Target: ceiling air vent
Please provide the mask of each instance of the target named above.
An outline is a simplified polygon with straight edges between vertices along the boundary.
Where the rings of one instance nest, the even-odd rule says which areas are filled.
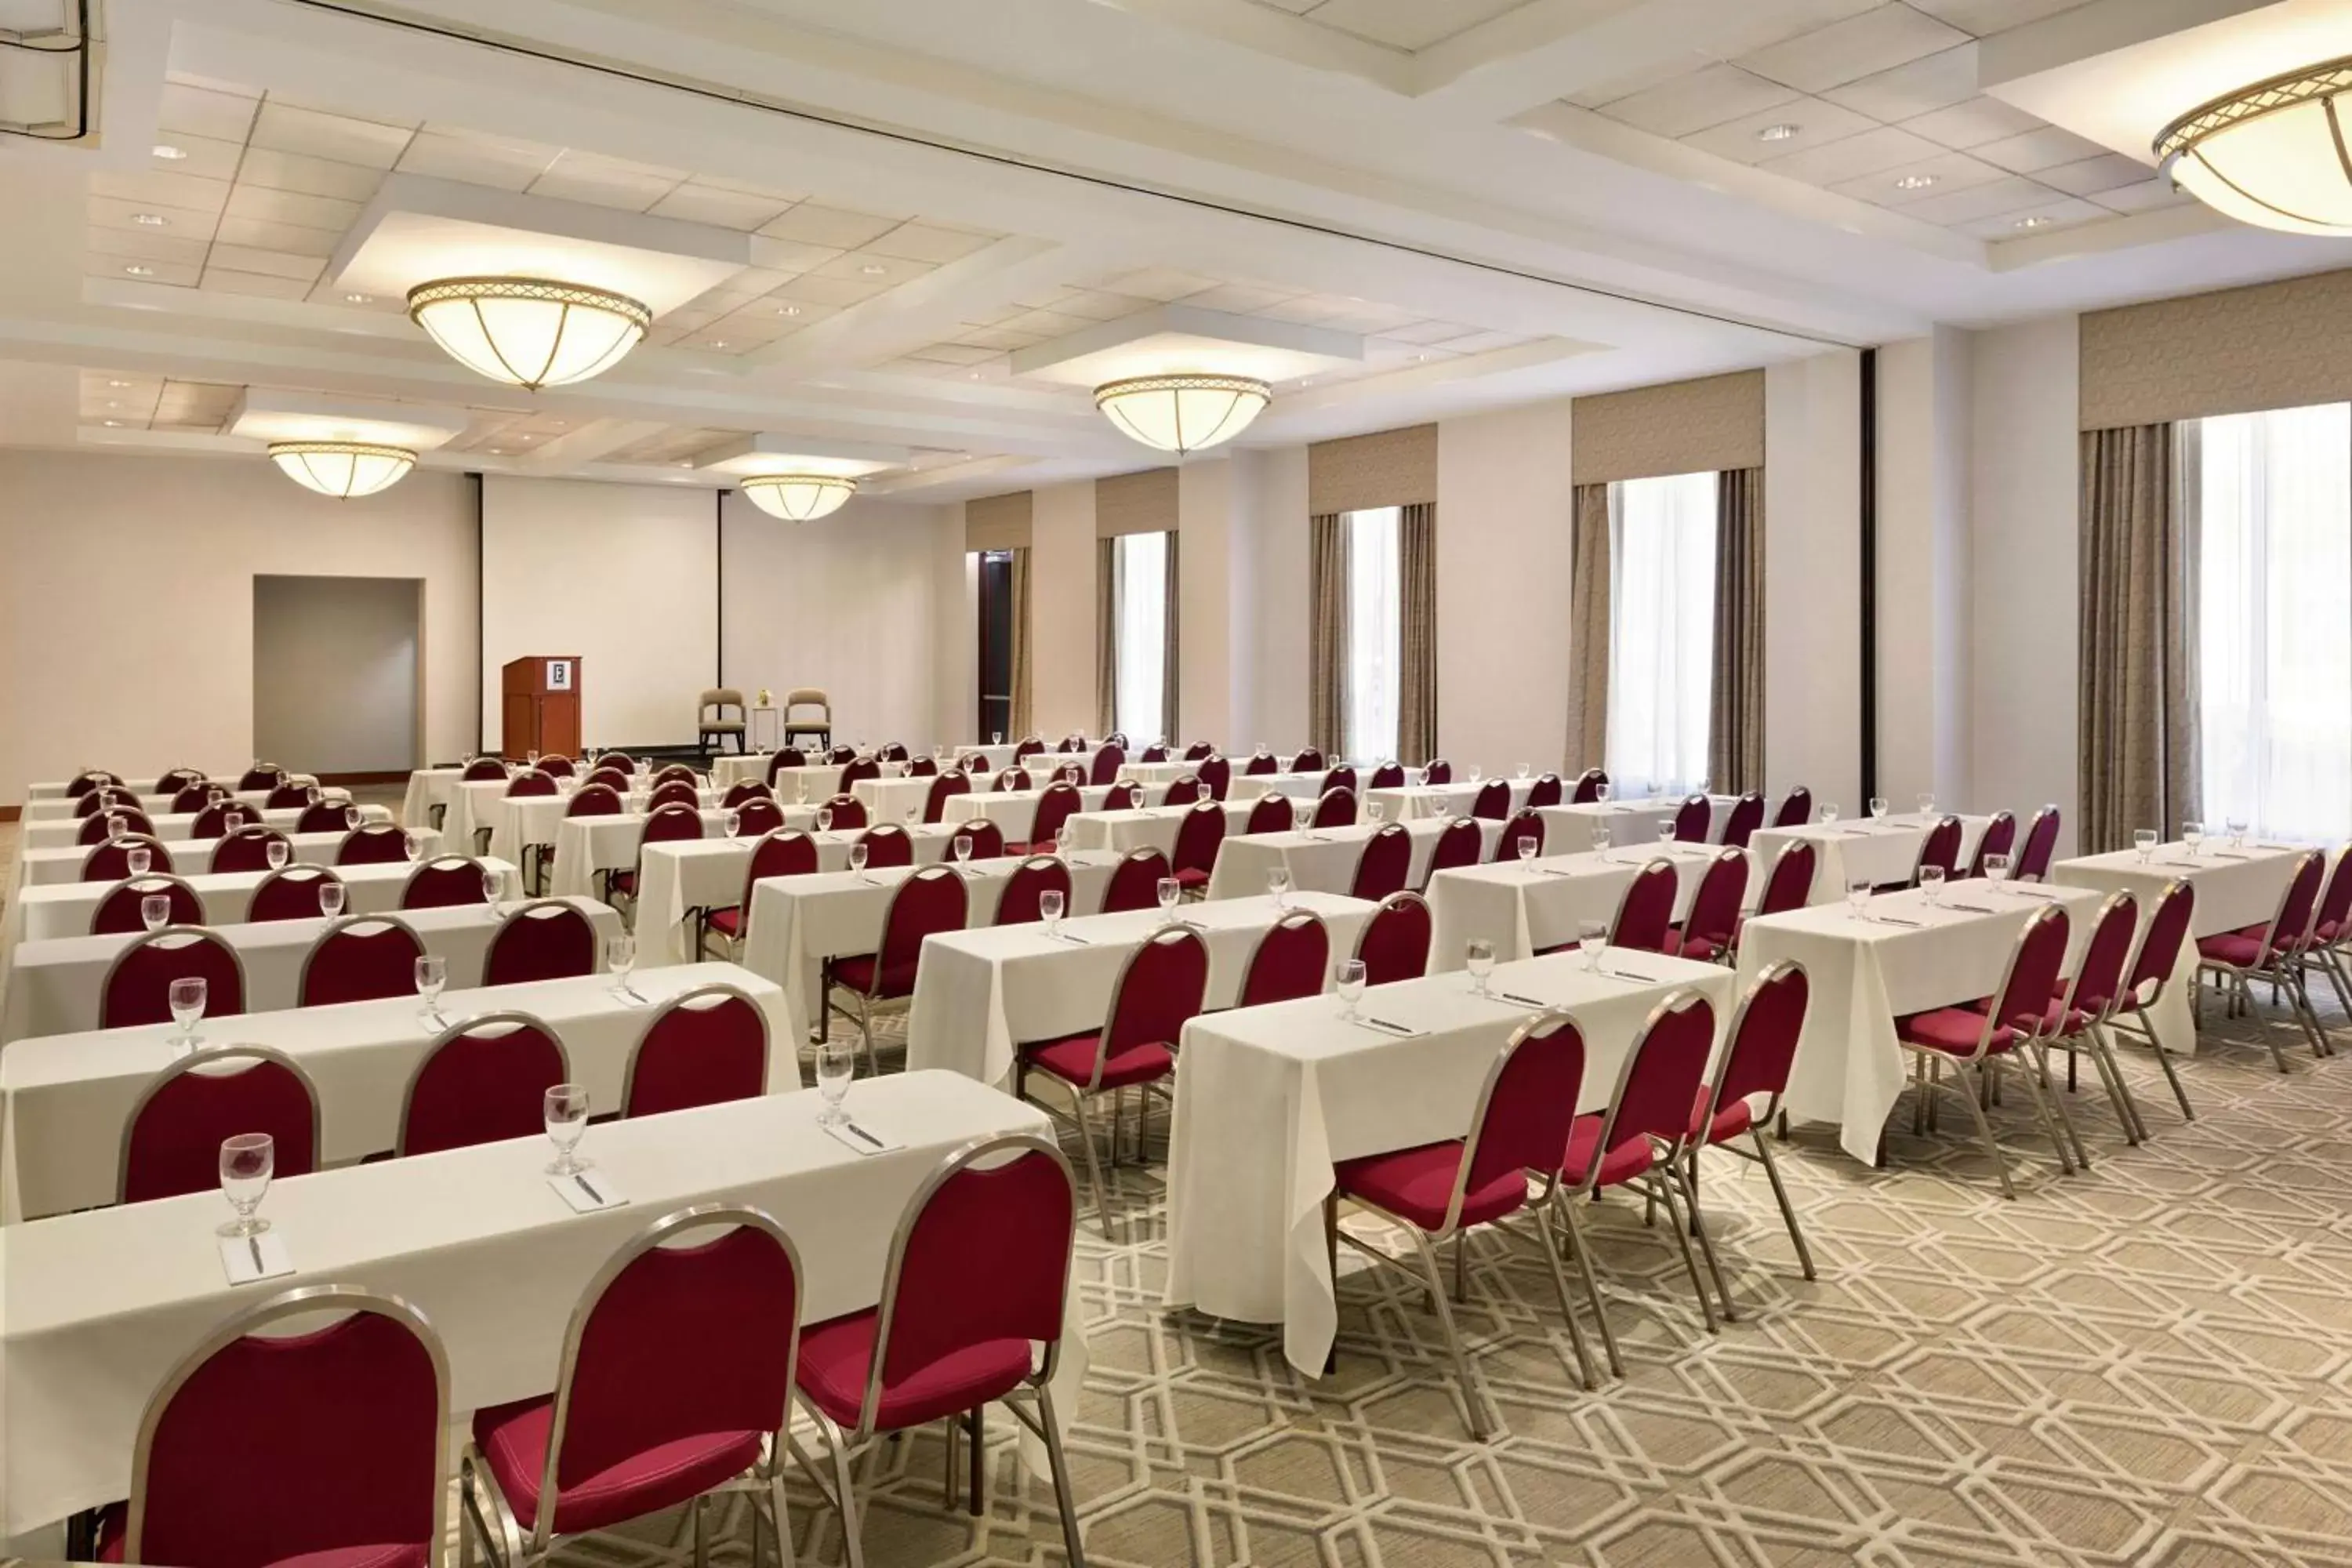
[[[0,0],[0,132],[43,141],[68,142],[92,140],[95,129],[94,106],[100,41],[93,29],[94,0]]]

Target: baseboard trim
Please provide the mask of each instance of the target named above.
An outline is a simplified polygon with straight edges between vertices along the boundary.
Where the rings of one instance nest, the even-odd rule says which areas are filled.
[[[404,784],[410,775],[407,770],[328,773],[318,775],[321,784],[344,786],[396,784]]]

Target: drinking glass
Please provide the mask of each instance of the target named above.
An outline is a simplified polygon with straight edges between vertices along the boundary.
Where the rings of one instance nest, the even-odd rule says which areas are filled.
[[[1374,826],[1381,823],[1385,817],[1385,802],[1375,799],[1367,802],[1365,808],[1368,818]]]
[[[1541,847],[1538,839],[1532,835],[1522,835],[1516,839],[1516,852],[1519,860],[1525,863],[1530,863],[1537,858]]]
[[[221,1142],[218,1160],[219,1181],[223,1193],[238,1217],[219,1226],[215,1234],[230,1237],[254,1237],[268,1230],[270,1223],[254,1216],[269,1185],[274,1171],[274,1141],[270,1134],[247,1132],[235,1135]]]
[[[1933,792],[1923,792],[1916,796],[1918,813],[1924,816],[1930,816],[1935,814],[1937,807],[1937,798]]]
[[[1341,962],[1338,966],[1336,977],[1336,990],[1345,1005],[1344,1019],[1353,1024],[1359,1017],[1359,1004],[1366,987],[1368,969],[1362,961],[1351,958]]]
[[[835,814],[829,806],[821,806],[816,813],[816,823],[820,832],[831,832]]]
[[[321,915],[331,921],[340,918],[343,912],[346,901],[346,889],[339,880],[321,879],[319,894]]]
[[[2204,839],[2204,830],[2201,823],[2195,821],[2184,821],[2182,830],[2183,842],[2192,857],[2201,854],[2201,846]]]
[[[1474,764],[1469,767],[1467,771],[1468,782],[1474,785],[1481,784],[1484,778],[1483,767]]]
[[[125,863],[129,874],[134,878],[146,875],[152,867],[152,853],[151,848],[143,845],[132,847],[126,851]]]
[[[2140,828],[2134,831],[2133,840],[2139,862],[2144,866],[2148,862],[2158,841],[2158,836],[2155,829]]]
[[[992,731],[992,737],[991,742],[992,745],[1002,745],[1003,739],[1003,731]]]
[[[1610,800],[1612,794],[1612,785],[1608,781],[1602,780],[1596,783],[1596,801],[1604,805]]]
[[[422,858],[424,847],[423,835],[414,830],[404,832],[404,851],[406,860],[412,864],[417,863]]]
[[[1873,885],[1869,878],[1853,878],[1848,880],[1847,898],[1851,912],[1858,919],[1868,920],[1866,909],[1872,895]]]
[[[485,868],[480,875],[486,902],[494,915],[499,914],[504,890],[504,877],[502,872],[494,868]]]
[[[182,977],[173,980],[167,990],[167,1005],[180,1034],[173,1045],[181,1051],[191,1051],[202,1042],[194,1030],[205,1014],[208,998],[208,982],[203,977]]]
[[[1866,805],[1870,816],[1874,820],[1884,819],[1888,814],[1890,802],[1885,797],[1872,797]]]
[[[121,837],[128,829],[128,822],[126,817],[118,814],[109,813],[106,818],[108,837],[113,838]]]
[[[1820,808],[1820,820],[1824,826],[1832,825],[1840,820],[1840,807],[1834,803],[1825,803]]]
[[[1675,835],[1675,826],[1673,819],[1661,819],[1656,826],[1656,834],[1658,841],[1662,847],[1669,847],[1674,843]]]
[[[2011,867],[2011,858],[2008,854],[1995,853],[1987,855],[1983,858],[1985,877],[1989,882],[1998,884],[2007,879]]]
[[[1495,944],[1490,939],[1471,939],[1465,945],[1465,967],[1473,979],[1475,994],[1484,998],[1489,994],[1489,980],[1496,962]]]
[[[1531,767],[1529,763],[1523,762],[1516,765],[1516,775],[1518,780],[1525,781],[1529,778],[1531,772]]]
[[[141,919],[145,930],[151,932],[161,929],[170,922],[171,900],[166,894],[149,894],[142,897],[140,903]]]
[[[815,1065],[817,1081],[824,1104],[819,1114],[819,1125],[835,1126],[843,1124],[847,1119],[842,1106],[856,1070],[855,1043],[845,1038],[828,1038],[817,1047]]]
[[[618,994],[634,1000],[644,1001],[630,985],[630,974],[634,968],[636,954],[634,936],[625,932],[609,936],[605,942],[605,956],[608,971],[616,977],[614,988]]]
[[[971,835],[959,832],[951,841],[952,854],[960,870],[968,867],[974,849],[974,840]]]
[[[1286,909],[1286,894],[1290,886],[1290,874],[1286,866],[1277,865],[1269,868],[1266,874],[1266,887],[1278,910]]]
[[[847,856],[849,868],[853,872],[863,873],[868,862],[868,847],[863,841],[851,845]]]
[[[2242,847],[2248,832],[2248,819],[2242,816],[2233,816],[2225,820],[2230,842],[2232,848]]]
[[[1181,898],[1181,883],[1173,876],[1158,879],[1155,889],[1158,906],[1163,913],[1172,913],[1177,907]]]
[[[1598,853],[1606,851],[1612,845],[1612,832],[1605,824],[1596,822],[1590,831],[1590,841],[1592,851]]]
[[[273,839],[268,843],[265,853],[268,865],[272,871],[283,869],[290,860],[290,844],[281,839]]]
[[[1932,906],[1939,905],[1946,879],[1944,868],[1937,864],[1920,867],[1918,874],[1919,884],[1927,902]]]
[[[355,805],[347,805],[343,811],[343,821],[347,830],[355,830],[361,826],[362,818],[360,808]]]
[[[726,837],[732,839],[740,837],[741,826],[741,812],[731,809],[726,813],[723,824]]]
[[[323,791],[320,786],[313,784],[305,788],[305,804],[310,805],[320,805],[323,798]]]
[[[1604,922],[1593,920],[1580,921],[1579,931],[1579,946],[1585,959],[1588,971],[1597,973],[1607,944],[1607,928]]]
[[[1315,807],[1312,803],[1300,801],[1294,803],[1293,813],[1296,829],[1302,833],[1307,830],[1312,822]]]
[[[543,1094],[543,1118],[546,1133],[557,1151],[556,1159],[545,1168],[547,1174],[561,1177],[577,1175],[586,1165],[574,1152],[587,1128],[591,1099],[585,1086],[575,1083],[563,1083],[548,1088]]]
[[[1055,854],[1066,860],[1073,854],[1075,840],[1075,829],[1066,824],[1056,830],[1055,837]]]
[[[431,1027],[438,1029],[446,1026],[446,1021],[438,1008],[437,1003],[446,981],[446,962],[444,956],[426,954],[414,960],[414,977],[416,989],[425,1005],[422,1016]]]
[[[1049,938],[1057,936],[1059,924],[1065,910],[1065,896],[1059,889],[1048,889],[1039,895],[1039,910]]]

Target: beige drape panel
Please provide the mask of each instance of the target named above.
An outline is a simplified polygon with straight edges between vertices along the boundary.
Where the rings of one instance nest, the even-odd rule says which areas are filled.
[[[1573,399],[1570,419],[1572,479],[1577,486],[1706,471],[1730,471],[1760,467],[1764,462],[1765,378],[1759,370]]]
[[[1172,749],[1181,748],[1179,720],[1181,637],[1180,633],[1180,533],[1172,528],[1166,532],[1164,604],[1165,650],[1163,667],[1162,719],[1166,740]]]
[[[1764,557],[1763,472],[1756,467],[1718,473],[1715,601],[1709,745],[1709,775],[1717,789],[1735,793],[1764,788]]]
[[[2135,828],[2152,827],[2169,837],[2199,812],[2194,510],[2182,499],[2197,492],[2195,438],[2166,424],[2084,432],[2082,438],[2079,596],[2079,757],[2083,850],[2095,854],[2127,847]]]
[[[1399,534],[1400,645],[1399,760],[1413,763],[1425,763],[1435,752],[1438,730],[1435,508],[1432,503],[1415,503],[1402,508]]]
[[[1611,637],[1612,570],[1612,494],[1606,483],[1575,486],[1570,616],[1570,642],[1569,709],[1564,771],[1572,776],[1589,768],[1605,766]]]
[[[1437,498],[1437,426],[1433,424],[1314,444],[1308,447],[1308,511],[1316,517],[1420,502],[1433,503]]]
[[[1016,741],[1029,734],[1033,727],[1030,611],[1031,607],[1029,550],[1026,546],[1012,550],[1010,578],[1012,600],[1011,630],[1011,737]]]
[[[2347,363],[2352,363],[2352,269],[2084,314],[2080,321],[2079,426],[2086,432],[2167,424],[2196,418],[2336,402],[2346,398]]]
[[[1116,726],[1117,650],[1118,639],[1117,614],[1118,602],[1117,538],[1106,536],[1098,539],[1096,580],[1097,735],[1108,735]]]
[[[966,552],[1026,550],[1032,543],[1033,492],[1024,491],[969,500],[965,507]]]
[[[1332,754],[1341,750],[1347,702],[1346,670],[1349,633],[1349,539],[1344,519],[1336,513],[1318,513],[1310,521],[1310,673],[1308,744]]]
[[[1108,538],[1135,533],[1172,532],[1178,528],[1178,469],[1172,467],[1099,479],[1095,483],[1096,531],[1098,537]]]

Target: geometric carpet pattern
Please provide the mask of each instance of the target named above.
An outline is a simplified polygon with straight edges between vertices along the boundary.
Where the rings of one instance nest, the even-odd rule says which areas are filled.
[[[2071,1103],[2094,1163],[2064,1177],[2016,1088],[1991,1111],[2020,1192],[2005,1202],[1956,1104],[1944,1106],[1941,1133],[1913,1137],[1908,1096],[1890,1119],[1884,1170],[1853,1162],[1825,1131],[1800,1128],[1778,1149],[1820,1276],[1803,1279],[1760,1169],[1718,1153],[1704,1167],[1702,1197],[1741,1316],[1708,1335],[1670,1235],[1643,1226],[1639,1200],[1602,1202],[1586,1226],[1629,1375],[1583,1390],[1540,1255],[1500,1234],[1474,1245],[1460,1324],[1501,1416],[1490,1441],[1470,1436],[1434,1316],[1393,1271],[1357,1268],[1343,1277],[1337,1373],[1309,1381],[1287,1366],[1276,1330],[1164,1309],[1165,1226],[1158,1163],[1122,1168],[1115,1244],[1081,1223],[1077,1284],[1091,1364],[1069,1444],[1088,1560],[1106,1568],[1248,1563],[1319,1568],[1447,1568],[1565,1563],[1625,1568],[1911,1568],[2352,1565],[2352,1060],[2317,1061],[2297,1042],[2283,1078],[2259,1046],[2260,1021],[2222,1021],[2209,1005],[2204,1049],[2182,1069],[2199,1118],[2188,1123],[2145,1052],[2124,1047],[2149,1142],[2129,1149],[2090,1073]],[[944,1510],[941,1436],[921,1431],[878,1453],[864,1482],[866,1560],[878,1568],[1063,1562],[1051,1494],[1023,1474],[1003,1415],[992,1418],[983,1517]],[[684,1520],[661,1517],[567,1545],[558,1561],[582,1568],[679,1568],[692,1558]],[[800,1561],[841,1562],[838,1523],[795,1484],[792,1519]],[[741,1509],[711,1518],[711,1557],[732,1568],[750,1554]],[[13,828],[0,825],[0,878],[14,860]],[[2352,1035],[2328,998],[2323,1015],[2336,1041]]]

